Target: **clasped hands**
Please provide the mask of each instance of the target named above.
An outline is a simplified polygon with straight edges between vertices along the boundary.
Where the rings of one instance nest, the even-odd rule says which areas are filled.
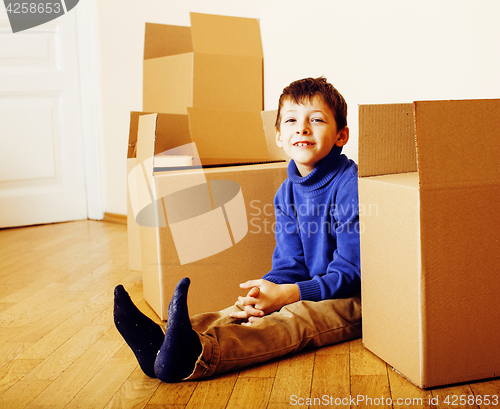
[[[256,280],[251,280],[244,283],[240,284],[240,288],[249,290],[246,296],[239,296],[238,300],[243,307],[242,311],[235,312],[230,314],[231,317],[244,320],[241,325],[250,325],[256,322],[264,316],[280,309],[285,305],[295,302],[300,300],[300,294],[299,287],[295,284],[276,284],[266,280],[260,279]]]

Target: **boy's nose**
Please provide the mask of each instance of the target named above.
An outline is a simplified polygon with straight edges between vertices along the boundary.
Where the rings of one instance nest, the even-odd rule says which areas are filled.
[[[303,126],[298,129],[297,129],[296,133],[298,134],[305,135],[309,134],[310,132],[309,128],[307,126]]]

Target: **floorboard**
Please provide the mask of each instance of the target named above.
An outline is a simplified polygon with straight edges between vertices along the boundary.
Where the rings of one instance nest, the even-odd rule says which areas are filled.
[[[127,271],[127,227],[122,224],[92,221],[74,222],[0,230],[0,408],[93,408],[145,408],[149,409],[170,408],[227,408],[260,409],[345,407],[414,408],[494,408],[500,406],[500,379],[424,390],[413,385],[364,348],[360,340],[315,350],[306,351],[257,366],[198,382],[166,384],[143,374],[130,350],[114,327],[112,309],[114,287],[121,283],[127,288],[135,304],[147,315],[163,325],[143,298],[141,273]],[[446,396],[467,396],[467,403],[454,405]]]

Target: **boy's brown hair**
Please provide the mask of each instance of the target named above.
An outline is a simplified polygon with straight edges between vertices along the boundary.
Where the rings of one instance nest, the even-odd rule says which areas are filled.
[[[325,103],[329,106],[333,113],[337,124],[337,128],[339,131],[343,129],[347,126],[347,103],[337,89],[332,85],[323,77],[317,78],[307,78],[295,81],[283,89],[283,91],[279,99],[278,110],[275,126],[277,130],[280,130],[281,114],[281,109],[286,99],[298,104],[302,104],[306,101],[310,101],[314,96],[318,95],[322,97]]]

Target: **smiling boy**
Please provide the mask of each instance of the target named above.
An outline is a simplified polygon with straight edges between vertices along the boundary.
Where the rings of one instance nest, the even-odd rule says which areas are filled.
[[[226,310],[189,317],[187,306],[187,295],[190,282],[187,278],[179,281],[169,306],[167,326],[165,336],[160,327],[141,313],[133,304],[122,286],[115,288],[115,325],[134,352],[144,372],[166,382],[197,379],[255,364],[305,348],[329,345],[361,337],[361,323],[358,198],[357,193],[357,165],[340,152],[350,137],[346,121],[347,107],[344,99],[336,89],[323,78],[307,78],[292,83],[284,89],[280,98],[276,126],[276,142],[291,159],[288,169],[288,177],[279,188],[274,200],[276,220],[276,243],[271,271],[259,279],[242,283],[240,287],[249,291],[245,297],[239,297],[237,303]]]
[[[345,126],[338,130],[336,120],[333,112],[320,95],[313,95],[311,100],[300,104],[290,99],[285,100],[281,109],[281,117],[276,130],[276,142],[294,162],[300,174],[304,177],[311,173],[319,161],[329,154],[334,146],[341,147],[347,143],[349,136],[349,129]]]

